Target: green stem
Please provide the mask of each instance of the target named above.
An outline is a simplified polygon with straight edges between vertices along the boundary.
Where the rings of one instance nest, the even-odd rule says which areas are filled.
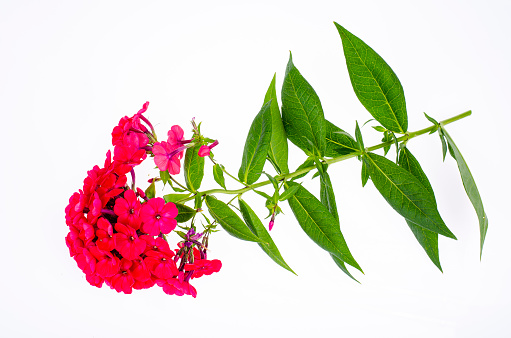
[[[200,192],[196,192],[202,195],[221,194],[241,194],[271,183],[269,179],[249,186],[244,188],[235,190],[213,189]],[[432,125],[432,126],[413,132],[408,133],[396,139],[398,142],[403,141],[407,141],[418,136],[434,131],[438,130],[438,125]],[[362,155],[362,151],[355,151],[355,152],[325,160],[325,163],[330,164],[343,161],[355,157]],[[316,166],[312,166],[303,168],[292,173],[277,176],[276,179],[281,180],[283,179],[288,180],[294,177],[308,172],[316,168]],[[454,122],[471,115],[471,110],[439,122],[440,125],[446,125]],[[373,151],[395,143],[395,139],[391,141],[385,142],[365,149],[365,151]],[[190,197],[181,201],[185,202],[191,200],[195,197]]]

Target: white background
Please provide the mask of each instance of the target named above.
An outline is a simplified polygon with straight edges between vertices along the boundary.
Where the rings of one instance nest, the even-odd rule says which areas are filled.
[[[509,45],[511,7],[507,1],[320,1],[263,1],[249,3],[238,1],[0,1],[0,83],[2,164],[0,177],[1,221],[0,335],[7,337],[145,337],[154,336],[229,337],[324,336],[371,337],[510,337],[511,263],[509,207],[509,154],[511,53]],[[362,284],[353,283],[301,230],[286,204],[271,233],[289,265],[298,273],[298,278],[275,264],[254,243],[242,242],[221,231],[210,240],[211,257],[223,260],[221,272],[194,282],[198,298],[167,296],[159,287],[126,295],[90,286],[70,256],[64,240],[67,232],[63,211],[71,194],[81,188],[87,170],[104,161],[104,155],[111,146],[110,132],[122,116],[135,114],[145,101],[152,102],[146,115],[155,125],[161,139],[172,125],[179,124],[188,132],[191,117],[203,122],[203,133],[220,141],[214,157],[236,175],[249,125],[259,110],[273,74],[277,72],[277,93],[281,86],[290,49],[296,66],[317,91],[327,118],[352,134],[356,120],[363,122],[370,118],[352,91],[343,56],[341,41],[332,21],[337,21],[376,50],[394,69],[405,89],[410,131],[428,127],[423,111],[441,120],[471,109],[474,115],[447,127],[470,167],[479,188],[489,220],[489,229],[481,262],[479,258],[479,232],[476,214],[465,194],[454,159],[442,163],[439,136],[424,136],[409,142],[409,147],[421,162],[435,190],[441,216],[459,240],[439,238],[443,275],[430,261],[403,220],[386,203],[370,183],[362,190],[359,161],[352,160],[330,167],[341,218],[341,228],[353,254],[367,274],[354,273]],[[295,168],[305,159],[296,148],[290,145],[290,167]],[[368,125],[363,129],[366,145],[377,144],[380,138]],[[266,216],[262,200],[254,198],[253,206],[261,216]],[[305,177],[306,186],[316,193],[318,181]],[[208,169],[205,188],[216,187]],[[140,186],[149,177],[140,174]]]

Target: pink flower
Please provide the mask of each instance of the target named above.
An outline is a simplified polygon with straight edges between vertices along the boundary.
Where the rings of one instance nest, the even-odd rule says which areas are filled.
[[[177,223],[175,219],[178,213],[177,207],[171,202],[165,203],[163,198],[154,198],[143,204],[140,214],[140,217],[143,223],[142,228],[144,232],[152,236],[157,236],[161,233],[166,234],[170,233],[176,227]]]
[[[168,138],[167,142],[172,146],[180,146],[184,143],[180,142],[183,141],[184,136],[184,132],[182,128],[178,125],[175,125],[170,128],[172,129],[168,131]]]
[[[154,155],[154,159],[155,163],[161,171],[167,171],[172,175],[179,174],[180,170],[180,161],[183,155],[183,152],[186,148],[186,146],[176,147],[167,142],[163,141],[153,145],[152,151]]]
[[[219,142],[218,141],[214,141],[211,145],[207,146],[205,145],[201,146],[198,152],[198,155],[201,157],[205,157],[210,155],[210,153],[211,149],[217,145],[218,145]]]

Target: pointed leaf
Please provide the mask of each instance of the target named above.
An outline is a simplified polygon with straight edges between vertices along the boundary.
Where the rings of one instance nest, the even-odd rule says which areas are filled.
[[[311,157],[309,157],[295,170],[298,171],[302,169],[314,166],[314,159]],[[295,176],[290,180],[295,180],[303,177],[307,175],[308,173],[307,171],[306,173],[300,174],[296,176]]]
[[[206,203],[209,211],[213,218],[221,225],[224,230],[232,236],[242,240],[257,242],[262,242],[257,236],[253,234],[250,230],[237,214],[225,203],[211,196],[206,196]]]
[[[308,155],[316,154],[322,156],[324,153],[326,145],[325,134],[326,136],[326,128],[323,110],[318,96],[310,84],[305,79],[294,65],[292,61],[292,57],[290,54],[282,89],[282,118],[287,135],[290,141],[305,152]]]
[[[288,165],[288,149],[287,136],[283,125],[276,94],[276,88],[275,83],[276,77],[275,74],[265,96],[264,103],[265,103],[271,100],[271,106],[270,106],[272,118],[272,129],[270,145],[268,152],[268,154],[271,160],[276,166],[279,174],[284,174],[289,172]]]
[[[175,203],[176,206],[178,210],[178,215],[176,216],[176,220],[178,223],[182,223],[186,222],[192,218],[196,213],[196,210],[189,207],[183,204],[177,203]]]
[[[326,121],[326,142],[325,157],[335,157],[340,155],[344,155],[358,150],[358,148],[355,140],[347,133],[327,120]]]
[[[215,164],[213,167],[213,173],[214,179],[222,188],[226,189],[224,175],[223,176],[223,171],[220,165],[219,164]]]
[[[164,184],[164,185],[168,183],[169,183],[170,179],[170,175],[168,171],[160,171],[160,177],[162,181]]]
[[[155,182],[153,181],[145,191],[145,194],[148,199],[156,198],[155,197],[156,194],[155,189]]]
[[[285,190],[284,193],[281,194],[279,198],[279,201],[284,201],[288,199],[294,195],[297,191],[300,186],[301,185],[295,185]]]
[[[289,204],[298,222],[306,234],[320,247],[361,271],[362,270],[351,254],[340,230],[337,222],[334,217],[322,203],[313,195],[300,185],[298,190],[288,201]],[[286,189],[290,188],[297,183],[290,182],[286,184]]]
[[[358,122],[356,122],[356,126],[355,131],[356,141],[359,148],[359,150],[364,151],[364,144],[361,132],[359,127]]]
[[[351,82],[356,95],[362,104],[381,125],[390,130],[395,132],[404,133],[407,131],[407,115],[405,98],[403,88],[397,76],[388,64],[370,47],[357,37],[338,24],[335,23],[342,40],[343,48],[347,66]]]
[[[482,255],[482,250],[488,227],[488,219],[485,212],[481,198],[473,177],[465,160],[454,142],[446,130],[442,126],[442,131],[446,138],[453,156],[456,160],[465,190],[475,210],[479,220],[480,234],[480,255]]]
[[[330,254],[330,255],[338,267],[347,275],[352,279],[355,281],[360,284],[360,282],[356,279],[354,277],[349,271],[346,266],[345,262],[344,262],[333,254]]]
[[[454,235],[447,227],[443,221],[437,209],[435,200],[429,192],[424,187],[417,178],[410,173],[393,162],[383,157],[373,153],[368,153],[362,158],[366,162],[370,177],[373,183],[377,189],[387,201],[400,215],[413,222],[427,229],[451,238],[456,239]]]
[[[188,188],[193,192],[197,191],[200,187],[204,174],[204,157],[198,156],[198,152],[200,147],[201,146],[197,145],[187,149],[185,154],[184,167],[184,171],[185,181]]]
[[[329,175],[326,171],[319,175],[321,176],[320,185],[320,199],[324,206],[326,206],[329,211],[334,217],[339,224],[339,218],[336,201],[335,202],[335,197]]]
[[[362,187],[364,187],[366,185],[369,178],[369,173],[367,169],[367,165],[365,161],[362,161],[361,177],[362,183]]]
[[[190,193],[186,193],[180,194],[182,193],[178,193],[176,194],[168,194],[163,196],[165,202],[175,202],[188,197],[192,194]]]
[[[422,227],[406,219],[405,219],[412,232],[431,260],[442,272],[442,270],[439,258],[438,239],[438,234]],[[398,165],[409,172],[419,180],[424,187],[432,196],[436,205],[436,201],[434,197],[434,192],[428,179],[417,160],[405,146],[399,151]]]
[[[242,159],[242,163],[238,173],[238,176],[241,181],[250,185],[258,180],[262,172],[270,144],[271,139],[272,127],[271,102],[267,102],[261,109],[254,119],[251,126],[246,140]]]
[[[247,203],[241,199],[239,201],[240,211],[246,223],[249,228],[257,237],[261,239],[264,243],[258,243],[262,250],[275,262],[282,267],[295,274],[296,274],[287,264],[284,260],[279,251],[277,247],[273,241],[270,235],[264,226],[261,221]]]

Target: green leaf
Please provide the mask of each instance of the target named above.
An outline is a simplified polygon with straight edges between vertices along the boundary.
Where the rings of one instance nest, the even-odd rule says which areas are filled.
[[[320,174],[321,179],[320,182],[320,199],[324,206],[326,206],[329,211],[334,217],[339,224],[339,218],[336,201],[331,182],[329,175],[325,170],[324,172]]]
[[[369,178],[369,172],[367,169],[367,165],[365,161],[362,161],[361,177],[362,183],[362,187],[364,187],[366,185]]]
[[[176,194],[168,194],[163,196],[165,202],[175,202],[188,197],[192,194],[191,193],[187,193],[183,194],[180,193]]]
[[[308,155],[318,155],[323,156],[326,145],[326,127],[323,110],[318,96],[310,84],[305,79],[294,65],[291,54],[286,70],[282,91],[282,118],[287,136],[291,142],[301,149]]]
[[[359,150],[364,151],[364,145],[362,135],[359,127],[358,122],[356,122],[356,126],[355,131],[356,141],[359,148]]]
[[[313,195],[300,185],[298,191],[292,197],[287,200],[298,222],[306,234],[320,247],[361,271],[362,270],[351,254],[346,243],[336,220],[325,206]],[[286,190],[297,184],[289,181],[286,185]]]
[[[186,222],[192,218],[196,213],[196,210],[189,207],[183,204],[177,203],[175,203],[176,206],[178,210],[178,214],[176,218],[177,223],[182,223]]]
[[[340,128],[336,126],[327,120],[326,121],[326,147],[324,156],[329,157],[335,157],[340,155],[344,155],[358,150],[356,142],[350,135]]]
[[[194,201],[194,207],[197,211],[198,210],[202,208],[202,203],[203,199],[201,195],[202,194],[197,193],[195,196]]]
[[[438,126],[439,126],[439,123],[433,118],[428,115],[429,114],[424,113],[425,117],[431,122],[435,125]],[[429,133],[432,133],[437,130],[433,130],[433,131]]]
[[[343,261],[334,255],[332,254],[330,254],[330,255],[338,267],[347,275],[355,281],[360,284],[360,282],[356,279],[354,277],[348,270],[344,261]]]
[[[156,198],[155,197],[156,193],[155,192],[155,185],[154,180],[145,191],[145,194],[148,199]]]
[[[168,183],[169,183],[170,179],[170,175],[168,171],[160,171],[160,179],[161,177],[163,184],[164,182],[164,185]]]
[[[215,164],[213,167],[213,173],[214,179],[222,188],[226,189],[224,176],[222,167],[218,164]]]
[[[272,129],[270,145],[268,152],[268,156],[275,165],[277,170],[281,174],[289,173],[288,164],[288,149],[287,136],[283,125],[276,94],[276,77],[275,74],[268,89],[263,102],[265,103],[271,100],[271,106],[270,106],[272,118]]]
[[[213,218],[221,225],[224,230],[232,236],[242,240],[257,242],[262,242],[257,236],[252,233],[246,225],[236,213],[225,203],[211,196],[206,196],[206,203],[209,211]]]
[[[456,239],[454,235],[447,227],[443,221],[437,209],[435,200],[429,192],[424,187],[418,179],[409,172],[386,158],[373,153],[368,153],[362,158],[366,162],[370,177],[376,188],[387,201],[400,215],[413,222],[427,229],[451,238]]]
[[[438,239],[438,234],[422,227],[406,219],[405,220],[416,238],[425,251],[428,256],[435,265],[442,271],[442,270],[439,258]],[[405,146],[399,151],[398,165],[409,172],[418,179],[423,186],[431,195],[436,205],[436,201],[434,197],[434,192],[428,179],[417,160]]]
[[[270,146],[272,127],[271,102],[267,102],[261,109],[254,119],[251,126],[246,140],[242,159],[242,163],[238,173],[238,176],[241,181],[250,184],[255,183],[262,173],[268,150]]]
[[[257,237],[261,239],[264,243],[258,243],[262,250],[275,262],[282,267],[296,275],[296,274],[287,264],[284,260],[279,251],[277,247],[273,241],[270,235],[264,226],[261,221],[247,203],[241,199],[239,199],[239,204],[241,213],[246,223],[249,228]]]
[[[339,217],[337,209],[337,205],[335,201],[335,196],[332,187],[331,183],[330,178],[326,171],[321,173],[320,192],[321,203],[327,208],[330,213],[335,219],[340,232],[340,224]],[[358,282],[349,271],[346,266],[345,262],[331,253],[329,254],[339,268],[352,279]]]
[[[305,162],[300,165],[296,170],[297,171],[301,170],[302,169],[314,166],[314,158],[310,157],[306,159]],[[295,180],[303,177],[307,175],[309,173],[307,172],[293,177],[291,180]]]
[[[465,190],[475,210],[478,217],[480,230],[480,255],[482,255],[482,251],[488,227],[488,219],[484,209],[482,201],[474,179],[465,160],[454,142],[446,130],[442,126],[442,131],[446,138],[453,156],[457,163]]]
[[[264,174],[267,176],[269,180],[272,184],[275,190],[278,191],[278,189],[279,189],[277,180],[272,176],[267,173]]]
[[[279,201],[284,201],[288,199],[294,195],[297,192],[300,185],[294,185],[288,189],[285,190],[284,193],[281,194],[279,198]]]
[[[200,148],[200,144],[195,146],[187,149],[185,154],[184,167],[184,171],[185,181],[187,186],[190,190],[194,192],[199,189],[204,175],[204,158],[197,155]]]
[[[265,199],[271,200],[271,197],[267,194],[265,192],[259,191],[254,189],[253,191],[261,196],[267,198]]]
[[[334,22],[342,39],[343,48],[349,75],[355,93],[361,103],[380,124],[386,128],[394,132],[405,133],[408,125],[405,98],[403,88],[397,76],[388,64],[370,47],[357,37],[338,24]]]

